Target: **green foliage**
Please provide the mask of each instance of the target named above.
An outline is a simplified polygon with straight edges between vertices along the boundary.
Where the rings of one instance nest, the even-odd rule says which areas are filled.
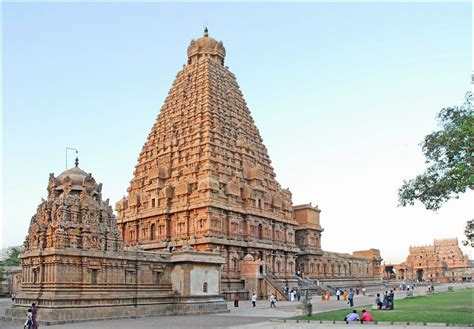
[[[312,308],[313,306],[311,302],[311,299],[307,296],[303,298],[301,302],[301,308],[304,314],[308,317],[312,315]]]
[[[466,225],[465,230],[465,235],[467,239],[468,240],[463,241],[463,245],[467,246],[469,245],[472,247],[474,247],[474,220],[469,220]]]
[[[18,257],[22,250],[22,246],[15,246],[7,248],[1,250],[0,253],[0,282],[2,282],[5,278],[5,271],[4,267],[7,266],[16,266],[20,265],[20,260]]]
[[[395,309],[390,311],[384,310],[371,310],[371,304],[355,308],[360,315],[363,308],[373,314],[374,321],[397,322],[417,322],[469,324],[474,324],[474,318],[472,310],[472,298],[474,291],[473,289],[460,289],[453,292],[439,293],[427,296],[409,298],[395,301]],[[351,307],[340,310],[315,314],[310,317],[299,317],[296,319],[315,320],[342,321],[347,314],[353,310]]]
[[[0,266],[16,266],[20,265],[20,262],[19,255],[22,251],[22,247],[20,246],[12,246],[14,247],[9,247],[1,250],[0,253]]]
[[[424,141],[421,145],[428,167],[424,173],[411,180],[405,181],[399,191],[399,206],[413,205],[416,200],[421,201],[428,210],[438,210],[444,203],[452,198],[458,198],[460,194],[465,192],[468,188],[472,190],[474,186],[474,112],[473,104],[474,98],[473,92],[468,92],[465,97],[465,103],[461,106],[443,108],[437,116],[440,130],[433,132],[425,137]]]

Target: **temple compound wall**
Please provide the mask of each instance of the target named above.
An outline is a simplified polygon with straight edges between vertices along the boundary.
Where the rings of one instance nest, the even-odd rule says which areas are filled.
[[[222,43],[210,38],[206,29],[203,37],[190,41],[187,64],[179,71],[142,149],[126,195],[116,203],[118,228],[127,246],[141,245],[145,250],[158,252],[179,250],[187,244],[200,251],[218,251],[225,260],[221,274],[222,291],[249,291],[249,278],[241,272],[244,259],[249,254],[254,261],[262,262],[258,276],[278,282],[296,283],[295,273],[299,270],[314,278],[337,277],[380,277],[373,272],[381,257],[323,252],[321,248],[321,227],[319,223],[319,209],[309,205],[293,206],[291,192],[278,183],[266,148],[243,97],[235,76],[224,64],[226,51]]]
[[[226,305],[220,291],[220,268],[224,260],[219,254],[212,252],[197,252],[188,245],[175,252],[156,253],[143,251],[139,246],[124,248],[111,207],[101,196],[102,185],[96,183],[92,175],[81,170],[77,165],[56,177],[51,173],[49,180],[47,201],[43,199],[31,221],[28,234],[24,243],[24,250],[21,255],[21,283],[12,307],[6,310],[5,318],[24,319],[26,308],[35,303],[42,309],[39,313],[41,323],[48,324],[96,319],[144,316],[164,314],[203,313],[226,311]]]
[[[473,270],[471,263],[467,255],[463,254],[456,237],[452,239],[435,239],[433,245],[419,246],[414,246],[409,248],[409,254],[405,262],[395,265],[396,278],[400,280],[408,280],[438,282],[460,282],[472,280]]]

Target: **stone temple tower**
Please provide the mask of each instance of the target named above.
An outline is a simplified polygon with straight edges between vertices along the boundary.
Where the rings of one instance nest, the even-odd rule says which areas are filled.
[[[268,153],[234,76],[224,64],[226,53],[223,43],[210,37],[206,28],[203,37],[191,41],[187,51],[187,64],[178,74],[142,149],[126,196],[116,204],[118,226],[127,246],[139,244],[145,249],[153,251],[178,250],[190,244],[195,250],[219,250],[226,260],[221,277],[229,286],[240,283],[240,266],[245,256],[250,254],[255,261],[262,264],[261,270],[280,278],[295,275],[295,255],[299,250],[295,243],[295,231],[297,223],[292,206],[292,194],[277,182]]]

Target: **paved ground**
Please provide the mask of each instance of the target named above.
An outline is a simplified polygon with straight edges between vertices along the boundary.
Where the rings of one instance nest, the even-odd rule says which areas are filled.
[[[297,323],[293,321],[283,322],[284,319],[297,315],[299,311],[297,307],[299,303],[282,301],[277,302],[277,308],[270,308],[268,301],[259,301],[254,309],[249,301],[240,301],[240,308],[234,308],[232,303],[228,303],[229,313],[210,315],[182,316],[168,316],[148,318],[112,320],[74,323],[54,326],[53,329],[113,329],[144,328],[206,328],[263,329],[276,328],[280,329],[293,328],[327,328],[336,329],[347,325],[343,323],[330,324],[326,323]],[[314,313],[345,308],[349,309],[347,302],[334,300],[322,302],[320,298],[312,298]],[[421,328],[432,328],[445,327],[445,324],[430,325],[426,326],[378,324],[374,327],[378,329]],[[370,304],[374,301],[374,296],[355,296],[355,306]],[[0,321],[0,329],[6,329],[21,328],[21,324],[14,324]],[[0,299],[0,315],[3,315],[4,309],[12,304],[9,299]],[[436,286],[436,292],[447,291],[447,285]],[[396,299],[404,298],[405,292],[396,292]],[[472,287],[472,284],[467,285],[457,285],[457,288]],[[351,323],[350,327],[358,327],[363,325]],[[464,327],[449,327],[453,328],[466,328]],[[369,294],[375,293],[369,290]]]

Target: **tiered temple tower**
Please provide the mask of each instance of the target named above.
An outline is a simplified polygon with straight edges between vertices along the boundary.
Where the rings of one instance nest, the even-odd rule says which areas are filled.
[[[266,271],[282,277],[295,273],[295,255],[299,250],[295,244],[295,228],[297,224],[292,207],[292,196],[289,190],[282,188],[276,180],[269,156],[234,76],[224,64],[225,50],[223,44],[210,37],[206,28],[203,37],[190,41],[187,63],[177,76],[139,156],[127,195],[116,204],[119,228],[127,245],[141,244],[147,250],[159,251],[169,249],[177,249],[188,243],[198,250],[212,250],[219,248],[227,263],[223,269],[223,278],[238,279],[241,259],[247,254],[265,263]]]
[[[5,319],[24,319],[28,307],[34,302],[41,307],[40,318],[41,324],[53,324],[62,322],[168,314],[203,313],[225,311],[226,305],[220,293],[220,268],[224,260],[219,254],[197,252],[188,246],[175,253],[156,253],[143,251],[138,248],[124,248],[122,238],[118,232],[116,220],[108,200],[102,200],[102,184],[97,183],[91,174],[80,169],[76,158],[76,166],[65,171],[56,177],[50,173],[47,190],[49,197],[41,202],[31,220],[23,251],[20,255],[21,263],[20,288],[14,300],[14,305],[6,310]]]
[[[210,38],[206,29],[203,37],[191,41],[187,52],[188,62],[178,74],[142,149],[126,196],[116,203],[117,221],[126,246],[139,245],[149,251],[179,250],[184,246],[190,245],[197,251],[218,251],[226,260],[221,273],[222,292],[230,299],[237,293],[244,297],[252,291],[263,298],[284,285],[296,284],[296,271],[304,272],[306,278],[334,280],[379,277],[377,270],[381,260],[380,254],[361,251],[358,255],[324,252],[321,248],[321,234],[323,230],[319,221],[320,209],[309,204],[292,207],[292,194],[277,182],[268,153],[234,76],[224,64],[226,52],[222,43]]]
[[[459,282],[472,280],[473,271],[468,256],[463,254],[460,248],[457,238],[452,238],[448,239],[435,239],[433,245],[417,246],[410,247],[406,261],[395,266],[397,270],[397,279],[403,279],[438,282]]]

